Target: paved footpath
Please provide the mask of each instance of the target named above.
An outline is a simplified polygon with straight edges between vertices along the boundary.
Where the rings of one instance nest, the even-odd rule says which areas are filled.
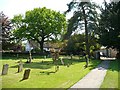
[[[100,88],[101,85],[103,81],[106,74],[107,69],[109,66],[109,61],[105,60],[107,61],[102,61],[101,64],[100,64],[94,69],[90,72],[84,77],[70,88],[69,90],[78,89],[79,90],[79,88]]]

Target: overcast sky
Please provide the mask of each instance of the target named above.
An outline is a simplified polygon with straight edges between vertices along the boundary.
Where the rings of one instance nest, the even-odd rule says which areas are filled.
[[[60,11],[61,13],[67,10],[67,5],[65,5],[71,1],[73,0],[0,0],[0,11],[3,11],[5,15],[6,15],[10,18],[12,18],[14,15],[19,14],[23,14],[28,10],[30,10],[37,7],[46,7],[53,10]],[[91,0],[93,1],[97,3],[98,4],[100,4],[104,1],[102,0]],[[66,17],[68,18],[71,16],[69,15]],[[85,1],[87,0],[82,0]],[[110,0],[105,0],[108,1]]]

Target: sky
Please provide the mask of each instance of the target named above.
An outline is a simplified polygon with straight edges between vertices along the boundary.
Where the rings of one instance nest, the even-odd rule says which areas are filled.
[[[41,7],[46,7],[53,10],[60,11],[62,13],[67,10],[68,6],[67,8],[67,4],[71,1],[73,0],[0,0],[0,12],[3,11],[3,13],[9,17],[9,18],[13,18],[14,15],[21,14],[25,14],[26,11],[31,10],[35,8],[39,7],[43,8]],[[92,0],[92,1],[97,3],[98,4],[102,4],[103,0]],[[71,16],[71,14],[69,14],[68,13],[67,18],[70,18]],[[86,1],[88,0],[84,0],[82,1]],[[105,0],[108,1],[110,0]]]

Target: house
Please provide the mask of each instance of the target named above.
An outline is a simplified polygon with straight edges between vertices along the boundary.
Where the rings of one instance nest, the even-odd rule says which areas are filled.
[[[103,47],[101,47],[101,49],[94,52],[97,54],[99,51],[100,53],[100,55],[104,57],[115,58],[117,53],[117,50],[115,49]],[[94,56],[98,57],[96,55]]]

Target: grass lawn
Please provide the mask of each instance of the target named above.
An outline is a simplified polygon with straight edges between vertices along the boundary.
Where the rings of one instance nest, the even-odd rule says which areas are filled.
[[[110,64],[109,68],[107,72],[104,80],[101,86],[101,88],[118,88],[118,86],[119,86],[120,85],[120,82],[119,82],[119,85],[118,84],[118,80],[119,81],[120,81],[120,76],[119,78],[118,76],[120,75],[118,73],[120,69],[118,66],[118,60],[114,61],[111,61]],[[120,86],[119,88],[119,90],[120,88]]]
[[[67,65],[62,65],[59,61],[59,72],[58,70],[55,74],[55,66],[56,65],[52,64],[52,59],[50,58],[45,59],[39,58],[33,59],[31,64],[25,63],[26,61],[26,59],[21,59],[22,61],[24,65],[23,64],[24,68],[23,71],[19,73],[17,73],[17,67],[18,63],[17,63],[20,59],[16,59],[15,58],[13,59],[4,59],[0,60],[0,63],[3,63],[0,66],[0,71],[2,71],[2,65],[4,64],[9,64],[9,68],[8,73],[7,75],[0,76],[1,79],[2,77],[2,88],[68,88],[84,77],[87,73],[98,65],[101,61],[99,60],[91,60],[88,68],[84,69],[85,62],[86,61],[82,59],[80,60],[76,58],[72,58],[74,59],[72,60],[65,58],[63,60],[65,64],[69,64],[71,66],[67,67]],[[31,70],[29,79],[21,81],[23,77],[24,71],[26,68],[30,68]],[[44,61],[42,64],[42,60]]]

